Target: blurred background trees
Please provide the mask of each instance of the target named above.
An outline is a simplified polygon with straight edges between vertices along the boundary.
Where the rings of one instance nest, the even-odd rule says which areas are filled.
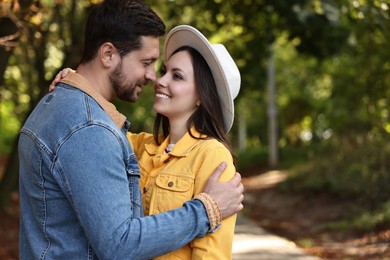
[[[241,91],[236,101],[236,120],[230,135],[239,152],[239,169],[244,176],[250,173],[249,169],[284,168],[290,169],[291,175],[284,187],[307,193],[326,192],[334,194],[336,198],[357,198],[356,202],[366,210],[382,214],[378,224],[390,223],[390,202],[388,196],[390,190],[390,134],[390,3],[384,0],[298,0],[294,1],[236,0],[146,0],[165,21],[168,30],[179,24],[191,24],[204,33],[211,41],[225,44],[240,68],[242,79]],[[55,74],[64,67],[76,67],[79,61],[82,45],[85,20],[88,10],[100,0],[81,1],[71,0],[0,0],[0,157],[4,165],[3,173],[0,177],[0,203],[5,206],[11,193],[17,190],[17,141],[19,129],[35,104],[47,91],[48,86]],[[152,101],[153,88],[144,88],[143,97],[135,104],[128,104],[116,101],[117,106],[132,122],[132,131],[150,131],[153,120]],[[271,111],[278,121],[277,136],[278,164],[271,166],[268,158],[270,147],[268,128]],[[273,57],[276,100],[269,100],[267,85],[267,67]],[[270,111],[267,106],[273,101],[278,110]]]

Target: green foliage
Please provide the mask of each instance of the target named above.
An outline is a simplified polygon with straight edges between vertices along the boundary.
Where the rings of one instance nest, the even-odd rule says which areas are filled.
[[[329,147],[323,150],[312,151],[310,158],[302,168],[297,168],[295,172],[284,185],[284,188],[311,193],[321,192],[325,191],[341,198],[353,199],[362,205],[375,207],[377,203],[381,202],[387,199],[387,195],[390,191],[389,183],[390,179],[390,161],[386,158],[390,158],[390,143],[380,142],[363,143],[357,146],[344,143],[341,150],[340,145]]]
[[[362,207],[357,207],[352,210],[345,219],[324,224],[322,228],[326,230],[348,231],[351,230],[363,232],[367,232],[373,230],[388,227],[390,226],[390,201],[386,201],[379,206],[378,209],[370,211]]]
[[[0,154],[10,154],[12,150],[15,140],[21,127],[21,123],[29,106],[30,98],[29,94],[23,93],[26,89],[26,84],[22,80],[22,70],[23,66],[19,67],[9,65],[7,70],[5,73],[5,86],[0,89]],[[14,90],[15,88],[21,90],[21,93],[17,94]],[[14,62],[12,57],[10,64]]]
[[[238,152],[238,170],[242,172],[243,175],[245,175],[245,172],[254,168],[264,168],[267,166],[268,152],[264,147],[259,146],[253,148]]]
[[[20,36],[16,46],[11,49],[12,53],[7,63],[3,78],[1,82],[5,82],[0,87],[0,153],[10,153],[18,132],[27,115],[40,97],[46,93],[50,82],[58,69],[69,64],[68,60],[76,60],[67,56],[70,47],[76,56],[79,52],[75,46],[74,39],[82,38],[71,33],[82,30],[84,23],[76,23],[85,17],[85,9],[91,4],[86,1],[76,3],[74,0],[65,1],[42,1],[36,6],[30,1],[25,1],[20,5],[21,9],[8,10],[12,5],[3,4],[1,10],[5,15],[9,16],[19,29]],[[5,31],[0,26],[0,35]],[[81,45],[77,47],[81,49]]]
[[[11,102],[4,102],[0,104],[0,126],[1,124],[0,131],[0,154],[8,154],[11,152],[12,146],[19,130],[21,126],[19,120],[13,116],[14,104]]]

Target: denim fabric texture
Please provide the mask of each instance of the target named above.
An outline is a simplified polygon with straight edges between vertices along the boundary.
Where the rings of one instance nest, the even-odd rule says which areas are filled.
[[[73,79],[74,85],[60,83],[54,91],[46,95],[39,103],[29,117],[21,131],[19,140],[20,178],[19,184],[21,217],[20,222],[20,259],[149,259],[166,253],[181,247],[197,237],[202,237],[208,232],[209,224],[206,212],[202,203],[197,200],[187,202],[182,208],[156,215],[143,217],[139,178],[140,174],[136,158],[126,137],[127,127],[119,128],[116,119],[122,117],[116,110],[107,112],[103,107],[114,106],[96,102],[96,93],[91,95],[79,89],[85,87],[91,90],[91,86],[81,86],[86,80],[76,73],[72,73],[66,77]]]

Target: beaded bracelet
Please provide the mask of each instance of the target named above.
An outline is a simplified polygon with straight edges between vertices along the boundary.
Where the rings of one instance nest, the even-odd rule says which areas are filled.
[[[201,201],[204,205],[209,219],[210,225],[210,231],[207,233],[213,233],[220,228],[222,220],[222,216],[219,208],[216,202],[209,194],[205,193],[200,193],[193,198]]]

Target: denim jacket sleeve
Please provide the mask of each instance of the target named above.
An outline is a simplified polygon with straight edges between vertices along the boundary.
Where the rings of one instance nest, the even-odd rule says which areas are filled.
[[[71,135],[62,145],[58,153],[58,159],[55,164],[58,181],[71,204],[84,231],[93,249],[100,259],[148,259],[174,250],[186,244],[196,237],[201,237],[205,235],[209,228],[208,218],[202,203],[194,200],[187,203],[181,208],[160,214],[146,217],[134,218],[130,197],[132,192],[140,193],[139,190],[130,190],[126,170],[126,163],[123,159],[128,145],[126,138],[121,136],[119,131],[115,131],[103,125],[94,124],[78,130]]]

